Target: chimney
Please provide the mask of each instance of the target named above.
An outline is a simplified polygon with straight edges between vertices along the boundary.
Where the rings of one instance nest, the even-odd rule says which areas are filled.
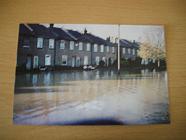
[[[135,43],[135,40],[133,40],[133,43]]]
[[[110,42],[111,40],[110,41],[110,36],[105,39]]]
[[[53,28],[54,24],[50,24],[50,26],[48,27]]]
[[[87,34],[87,31],[85,27],[84,32],[84,34]]]

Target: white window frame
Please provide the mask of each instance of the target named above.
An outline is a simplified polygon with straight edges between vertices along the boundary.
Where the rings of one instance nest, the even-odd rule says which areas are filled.
[[[74,41],[70,41],[70,50],[74,50],[74,45],[75,45]]]
[[[86,44],[87,50],[88,51],[90,51],[91,47],[91,44],[89,43]]]
[[[104,45],[100,45],[100,52],[104,52]]]
[[[65,66],[68,64],[68,56],[66,55],[62,55],[62,65]],[[67,62],[64,64],[63,65],[64,59],[67,59],[65,61]]]
[[[131,50],[132,49],[128,48],[128,54],[131,54]]]
[[[115,53],[115,47],[112,47],[112,53]]]
[[[135,55],[135,49],[133,47],[133,55]]]
[[[43,42],[44,42],[43,38],[39,37],[38,39],[37,37],[37,48],[43,48]]]
[[[111,51],[110,50],[110,47],[108,45],[107,47],[107,52]]]
[[[45,56],[45,66],[51,66],[52,65],[52,61],[51,63],[52,60],[52,58],[51,54],[46,54]],[[50,57],[50,59],[49,64],[46,64],[47,62],[46,61],[46,57]]]
[[[64,40],[60,40],[60,49],[65,49],[65,41]]]
[[[54,39],[49,39],[49,49],[54,49],[54,45],[55,43]]]
[[[126,49],[124,48],[122,48],[123,55],[124,54],[126,53]]]
[[[98,44],[94,44],[94,52],[98,52]]]
[[[83,42],[79,42],[79,50],[83,50]]]

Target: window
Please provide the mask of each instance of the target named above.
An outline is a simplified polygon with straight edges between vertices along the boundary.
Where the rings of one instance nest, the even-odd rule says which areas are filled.
[[[135,55],[135,49],[133,49],[133,55]]]
[[[96,44],[94,44],[94,52],[97,52],[98,50],[98,45]]]
[[[43,48],[43,38],[37,38],[37,48]]]
[[[107,46],[107,52],[109,52],[109,46]]]
[[[22,47],[25,48],[29,48],[30,46],[30,40],[27,38],[26,37],[23,41]]]
[[[132,49],[128,48],[128,54],[131,54],[131,50]]]
[[[62,65],[67,65],[67,55],[62,55]]]
[[[54,39],[49,39],[49,47],[50,49],[54,49]]]
[[[104,52],[104,45],[99,46],[101,47],[100,52]]]
[[[65,42],[66,41],[62,40],[60,42],[60,49],[65,49]]]
[[[83,43],[81,42],[79,42],[79,50],[83,50]]]
[[[87,43],[87,51],[90,51],[91,45],[90,43]]]
[[[112,53],[115,53],[115,49],[116,48],[112,47]]]
[[[125,52],[125,48],[122,48],[123,54],[127,53]]]
[[[74,50],[74,41],[70,41],[70,50]]]

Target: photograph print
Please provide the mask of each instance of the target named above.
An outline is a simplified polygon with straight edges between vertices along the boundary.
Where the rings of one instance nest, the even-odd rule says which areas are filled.
[[[41,24],[23,23],[19,25],[19,30],[17,50],[16,70],[14,94],[13,119],[13,124],[24,125],[129,125],[152,124],[170,124],[168,89],[168,80],[166,62],[165,33],[163,25],[141,25],[97,24]]]

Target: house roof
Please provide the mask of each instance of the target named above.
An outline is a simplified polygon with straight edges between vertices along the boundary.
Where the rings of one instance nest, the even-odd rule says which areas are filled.
[[[56,34],[49,29],[42,25],[38,24],[20,24],[20,28],[19,33],[23,35],[34,36],[40,37],[51,38],[56,38],[58,37],[57,34]]]
[[[19,27],[19,34],[21,35],[30,36],[34,34],[32,29],[28,28],[25,24],[20,24]]]
[[[79,32],[74,30],[68,30],[70,29],[66,30],[73,36],[76,38],[78,38],[83,35]]]
[[[43,25],[37,24],[28,24],[34,31],[35,35],[38,36],[44,37],[47,38],[56,38],[59,37],[48,28]]]
[[[138,48],[139,44],[135,42],[131,42],[125,39],[120,39],[120,46],[123,47],[136,48]]]
[[[109,45],[109,46],[114,44],[106,40],[94,35],[90,33],[85,33],[83,34],[79,37],[78,36],[78,41],[87,42],[93,43],[101,45],[101,44],[105,45]]]
[[[53,28],[49,28],[54,32],[52,33],[56,34],[58,39],[70,40],[74,40],[74,38],[70,36],[67,32],[60,28],[54,27]]]

